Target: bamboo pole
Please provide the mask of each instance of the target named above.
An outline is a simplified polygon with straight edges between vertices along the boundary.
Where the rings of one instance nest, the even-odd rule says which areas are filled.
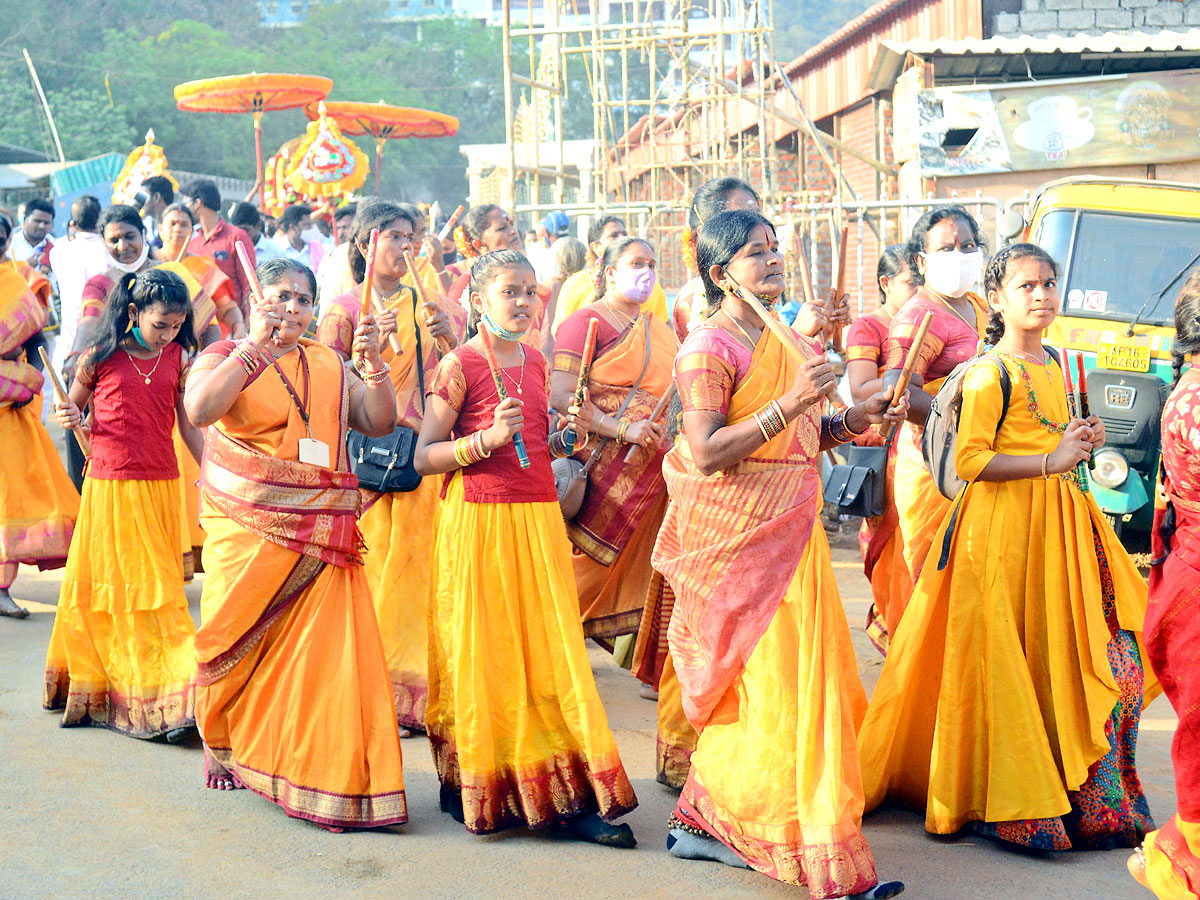
[[[52,365],[51,361],[47,354],[44,346],[39,346],[38,351],[46,373],[51,380],[54,391],[59,403],[64,405],[70,402],[68,394]],[[81,425],[70,429],[85,457],[90,458],[91,454],[90,443]]]
[[[893,403],[897,402],[902,395],[907,392],[912,373],[925,341],[933,316],[933,312],[927,312],[921,322],[910,347],[893,393]],[[891,423],[881,423],[878,429],[880,435],[885,441],[889,438],[893,427]]]

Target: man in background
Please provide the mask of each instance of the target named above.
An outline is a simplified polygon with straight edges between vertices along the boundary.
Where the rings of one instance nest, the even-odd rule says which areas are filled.
[[[237,257],[236,244],[240,240],[244,245],[252,268],[257,266],[254,244],[245,231],[222,220],[219,214],[221,199],[219,191],[213,181],[206,179],[193,179],[179,188],[184,203],[196,218],[200,226],[188,244],[188,253],[209,257],[233,283],[234,293],[245,321],[249,321],[249,303],[251,292],[249,281]]]
[[[162,242],[158,232],[163,211],[174,202],[174,190],[171,180],[163,176],[153,176],[142,181],[140,193],[146,195],[146,200],[142,203],[141,212],[147,227],[147,238],[153,247],[161,248]]]
[[[279,232],[276,239],[283,256],[301,263],[316,272],[324,255],[324,247],[320,241],[306,239],[305,234],[313,227],[311,207],[301,204],[295,204],[285,209],[279,220]]]
[[[229,219],[231,225],[242,228],[254,243],[257,260],[259,265],[269,260],[281,256],[281,252],[276,243],[264,233],[263,219],[258,210],[253,204],[245,201],[240,201],[231,208]]]
[[[42,198],[35,198],[25,203],[21,227],[12,238],[9,251],[13,258],[25,262],[49,278],[51,271],[49,252],[54,243],[50,235],[53,225],[55,216],[53,204],[49,200]]]

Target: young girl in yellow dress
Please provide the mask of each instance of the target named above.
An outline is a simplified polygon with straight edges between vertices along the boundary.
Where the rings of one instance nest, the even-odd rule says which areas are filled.
[[[945,517],[896,633],[858,738],[868,811],[889,799],[924,813],[927,831],[948,835],[970,824],[987,837],[1039,849],[1134,847],[1153,825],[1134,764],[1139,715],[1154,679],[1144,668],[1141,634],[1148,589],[1080,477],[1092,450],[1104,444],[1104,426],[1094,414],[1085,420],[1069,414],[1061,367],[1040,343],[1059,306],[1055,264],[1041,248],[1020,243],[1001,250],[986,268],[985,285],[992,314],[987,333],[991,358],[976,361],[964,377],[955,466],[967,484]],[[1007,412],[1002,411],[1001,364],[1013,386]],[[1014,532],[1014,523],[1028,523],[1028,533]]]
[[[441,784],[442,808],[477,835],[517,826],[555,829],[566,835],[610,846],[631,847],[635,842],[629,826],[605,824],[636,807],[635,795],[624,769],[591,673],[581,623],[568,541],[551,470],[551,451],[564,455],[562,432],[549,437],[547,362],[539,351],[520,341],[540,303],[533,268],[521,253],[505,250],[485,254],[473,265],[469,293],[473,320],[488,330],[507,399],[502,399],[488,363],[483,335],[475,335],[442,358],[432,383],[416,451],[416,468],[425,476],[448,475],[434,551],[436,561],[431,606],[427,727]],[[521,433],[529,466],[522,469],[514,437]],[[570,423],[584,436],[576,407],[570,407]]]
[[[196,348],[189,291],[179,275],[158,269],[123,274],[110,293],[92,345],[82,354],[68,403],[56,405],[57,420],[65,429],[80,426],[82,407],[92,403],[91,455],[80,511],[67,562],[47,657],[44,708],[64,710],[62,726],[93,724],[140,738],[179,738],[194,723],[195,629],[183,588],[179,472],[171,434],[176,421],[189,450],[198,461],[203,443],[181,406],[190,353]]]

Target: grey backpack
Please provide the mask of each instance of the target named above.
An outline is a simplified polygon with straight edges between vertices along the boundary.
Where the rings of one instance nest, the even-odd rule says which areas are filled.
[[[996,357],[985,353],[959,364],[946,378],[932,401],[922,438],[922,454],[927,467],[941,494],[951,500],[955,499],[966,483],[956,472],[955,457],[962,400],[962,383],[968,371],[976,364],[985,361],[998,367],[1003,398],[1001,414],[996,427],[998,432],[1007,414],[1012,392],[1011,378],[1005,365]],[[1053,348],[1044,347],[1049,356],[1058,362],[1058,354]]]

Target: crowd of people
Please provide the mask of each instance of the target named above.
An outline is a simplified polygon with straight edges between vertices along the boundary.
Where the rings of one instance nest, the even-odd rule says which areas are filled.
[[[1104,422],[1070,406],[1061,359],[1041,338],[1059,309],[1057,262],[1034,244],[1010,244],[988,258],[978,223],[960,206],[933,207],[878,262],[879,309],[854,321],[837,297],[809,303],[786,325],[784,257],[755,187],[731,176],[704,183],[690,204],[683,252],[694,277],[667,302],[654,246],[616,215],[596,216],[581,242],[556,212],[523,237],[504,208],[476,205],[443,242],[419,208],[367,197],[322,218],[298,204],[272,222],[248,202],[226,209],[213,182],[146,182],[142,208],[76,199],[67,239],[52,241],[53,205],[30,200],[17,224],[0,215],[0,615],[29,615],[9,594],[20,566],[65,567],[46,663],[44,705],[68,725],[97,725],[140,739],[203,742],[205,783],[216,790],[251,789],[295,816],[336,832],[407,822],[401,739],[428,735],[445,811],[474,835],[523,826],[622,849],[637,842],[623,816],[638,804],[589,666],[586,639],[601,644],[657,704],[657,779],[680,794],[661,836],[673,856],[755,870],[821,898],[887,898],[905,887],[878,875],[862,816],[889,801],[922,814],[931,834],[976,833],[1009,846],[1046,851],[1131,848],[1130,873],[1164,900],[1200,897],[1200,615],[1200,376],[1189,365],[1200,348],[1200,273],[1177,297],[1174,382],[1162,421],[1163,464],[1149,588],[1086,488],[1086,460],[1105,442]],[[886,661],[869,702],[860,677],[822,519],[822,453],[846,445],[887,447],[884,513],[864,520],[860,540],[874,601],[865,627]],[[1173,745],[1178,813],[1156,830],[1134,762],[1140,711],[1162,690],[1180,717]],[[922,455],[921,438],[943,384],[954,390],[956,496],[949,498]],[[43,423],[45,328],[56,291],[60,321],[53,358],[68,394],[49,396],[54,420],[70,433],[65,467]],[[847,405],[824,339],[844,327]],[[189,615],[184,583],[203,569],[200,626]]]

